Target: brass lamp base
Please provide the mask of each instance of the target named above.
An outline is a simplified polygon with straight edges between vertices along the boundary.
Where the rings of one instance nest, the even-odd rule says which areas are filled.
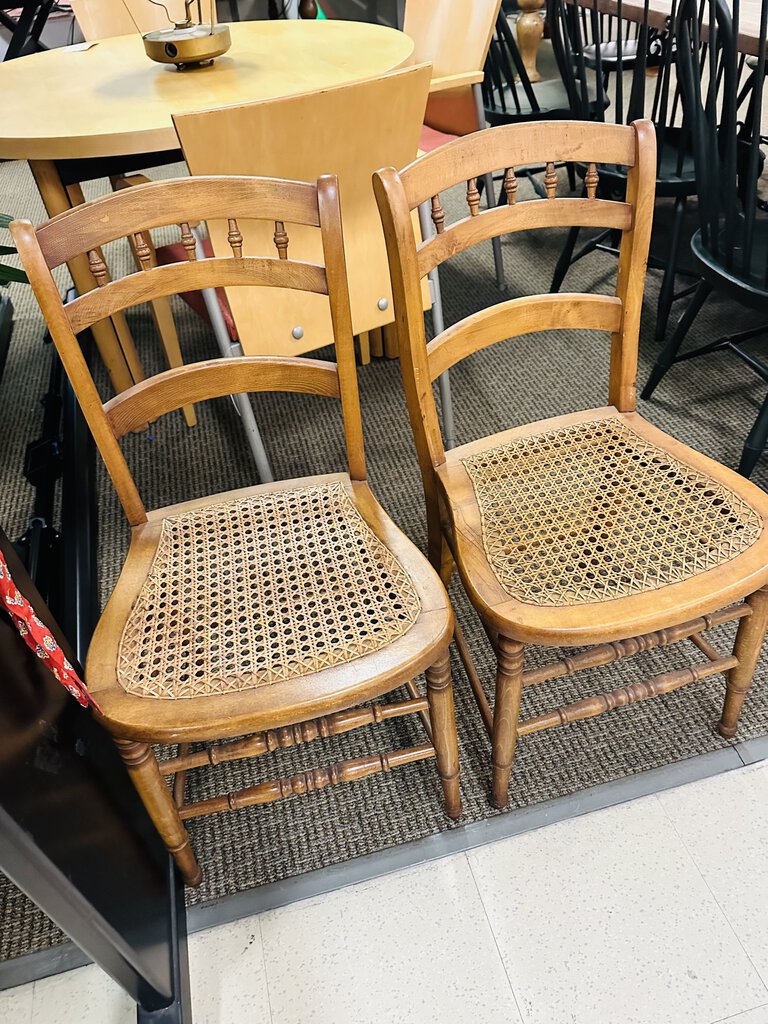
[[[231,45],[230,29],[226,24],[208,25],[200,25],[178,26],[172,29],[152,31],[143,36],[144,47],[148,57],[154,61],[167,64],[174,64],[180,69],[191,67],[208,65],[217,57],[228,51]]]

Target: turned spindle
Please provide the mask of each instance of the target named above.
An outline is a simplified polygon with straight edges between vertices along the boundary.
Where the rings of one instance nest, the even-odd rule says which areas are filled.
[[[431,218],[438,234],[443,233],[445,220],[445,214],[441,204],[439,195],[434,195],[431,200]]]
[[[471,216],[474,217],[478,215],[480,203],[480,195],[477,186],[477,180],[474,176],[467,181],[467,201]]]
[[[518,186],[518,182],[516,177],[514,167],[509,167],[505,171],[503,186],[506,197],[507,205],[514,205],[516,201],[516,195]]]
[[[235,258],[242,258],[243,236],[239,229],[237,219],[231,218],[228,221],[228,230],[227,239]]]
[[[142,270],[146,270],[151,269],[151,251],[143,232],[135,232],[133,235],[134,249],[136,257]]]
[[[548,200],[555,198],[557,187],[557,171],[556,173],[554,162],[547,162],[545,175],[544,178],[544,184]]]
[[[275,221],[274,243],[280,260],[287,259],[289,238],[285,229],[284,222],[280,221]]]
[[[100,249],[88,250],[88,263],[89,269],[95,280],[98,288],[103,287],[109,280],[109,274],[108,269],[104,261]]]
[[[596,192],[599,181],[599,177],[595,163],[589,163],[585,177],[585,184],[588,198],[593,200],[596,196]]]
[[[188,222],[184,222],[180,225],[181,233],[181,241],[186,252],[188,261],[195,261],[197,257],[196,250],[196,241]]]

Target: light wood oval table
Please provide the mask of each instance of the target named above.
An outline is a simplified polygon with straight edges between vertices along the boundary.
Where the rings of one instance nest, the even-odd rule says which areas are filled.
[[[49,216],[53,216],[83,200],[80,188],[63,182],[60,161],[131,158],[135,168],[137,156],[175,150],[179,146],[171,115],[309,91],[375,76],[402,66],[411,57],[414,45],[410,37],[391,28],[361,22],[280,20],[231,23],[232,48],[210,67],[179,72],[172,66],[155,64],[146,57],[140,35],[109,38],[85,48],[74,46],[48,51],[0,64],[0,93],[14,98],[5,108],[0,123],[0,158],[28,160]],[[117,392],[129,386],[141,377],[124,324],[116,320],[95,325],[94,337]],[[81,293],[94,286],[84,260],[69,265],[75,285]],[[94,165],[95,177],[108,172]],[[24,217],[25,210],[10,211]]]

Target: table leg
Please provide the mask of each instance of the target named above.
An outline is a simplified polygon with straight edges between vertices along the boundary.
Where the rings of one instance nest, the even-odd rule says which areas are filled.
[[[143,378],[139,367],[135,378],[121,344],[119,334],[112,320],[107,319],[94,324],[91,329],[97,347],[116,393],[124,391]],[[73,204],[53,161],[36,160],[28,162],[48,215],[55,216],[71,208]],[[96,286],[88,267],[86,255],[80,255],[68,264],[73,282],[79,293],[83,294]],[[133,349],[132,339],[129,346]]]
[[[538,52],[544,32],[544,19],[541,12],[546,0],[519,0],[519,5],[521,12],[516,24],[517,41],[523,63],[531,83],[541,82],[541,76],[536,67],[536,61]]]

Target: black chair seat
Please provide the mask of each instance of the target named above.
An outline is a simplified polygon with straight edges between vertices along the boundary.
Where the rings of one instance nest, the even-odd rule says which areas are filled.
[[[600,44],[600,65],[603,73],[615,73],[618,69],[618,46],[616,41],[609,41]],[[623,40],[621,54],[623,71],[631,70],[635,64],[638,52],[638,41],[634,40]],[[597,44],[588,44],[583,47],[583,55],[586,66],[592,70],[597,70]]]
[[[663,130],[657,128],[657,138],[659,153],[656,194],[658,198],[675,198],[682,195],[693,196],[697,194],[697,186],[693,153],[690,147],[682,149],[680,142],[681,128],[667,128]],[[614,165],[601,165],[600,172],[606,179],[610,179],[623,189],[627,174],[627,168]]]
[[[503,104],[485,105],[485,112],[488,123],[494,126],[530,121],[570,119],[574,119],[574,110],[569,98],[567,89],[561,79],[557,78],[529,84],[535,99],[535,106],[521,86],[517,90],[517,104],[511,89],[507,86],[503,92]],[[596,90],[590,83],[589,92],[589,103],[596,110]]]
[[[737,262],[732,268],[726,265],[722,254],[726,251],[725,228],[721,229],[719,236],[718,253],[713,252],[711,246],[706,245],[700,229],[696,231],[691,240],[691,250],[698,263],[701,275],[715,289],[729,295],[737,301],[754,309],[768,312],[768,281],[765,276],[768,265],[768,218],[762,218],[755,221],[751,252],[750,272],[746,274]],[[736,236],[736,252],[738,255],[740,238]],[[743,235],[743,226],[739,234]]]

